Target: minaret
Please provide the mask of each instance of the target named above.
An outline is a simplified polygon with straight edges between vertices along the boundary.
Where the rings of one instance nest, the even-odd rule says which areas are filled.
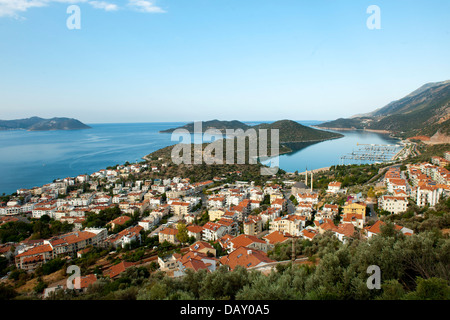
[[[307,168],[306,166],[305,177],[305,184],[307,187],[308,181],[308,173]]]
[[[313,191],[313,173],[311,170],[311,194]]]

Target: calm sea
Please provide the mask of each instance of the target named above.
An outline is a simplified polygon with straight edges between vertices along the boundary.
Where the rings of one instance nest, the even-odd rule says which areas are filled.
[[[31,132],[22,130],[10,131],[0,131],[0,194],[4,193],[9,194],[20,188],[30,188],[48,183],[58,178],[72,177],[81,174],[89,174],[112,165],[140,161],[142,157],[161,148],[177,143],[177,141],[171,141],[171,134],[159,134],[160,130],[177,127],[186,123],[173,122],[169,123],[97,124],[88,124],[93,128],[85,130]],[[320,168],[340,163],[340,156],[351,152],[357,148],[357,143],[376,144],[392,144],[397,142],[388,136],[374,133],[354,131],[344,131],[345,138],[322,142],[305,148],[292,154],[280,156],[280,167],[289,172]],[[305,125],[315,125],[322,121],[298,121]],[[252,125],[260,122],[245,122]]]

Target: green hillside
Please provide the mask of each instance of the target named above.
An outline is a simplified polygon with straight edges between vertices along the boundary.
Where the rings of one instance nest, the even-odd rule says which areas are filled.
[[[444,82],[426,84],[400,100],[394,101],[382,108],[370,113],[370,117],[357,117],[349,119],[339,119],[318,125],[318,127],[327,128],[360,129],[387,130],[403,138],[421,135],[432,137],[437,132],[448,135],[450,132],[450,102],[450,81],[442,81]]]
[[[339,138],[344,135],[338,133],[320,130],[308,127],[302,125],[297,122],[290,120],[282,120],[269,124],[264,123],[253,127],[255,130],[261,129],[265,129],[269,130],[274,129],[278,129],[279,131],[280,143],[310,142],[321,141]]]

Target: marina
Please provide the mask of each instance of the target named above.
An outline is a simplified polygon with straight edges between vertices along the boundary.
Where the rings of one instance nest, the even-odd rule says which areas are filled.
[[[392,161],[398,152],[402,149],[402,145],[390,144],[361,144],[357,143],[357,150],[353,150],[351,153],[341,156],[340,160],[340,164],[343,165],[347,164],[348,160],[359,161],[360,164],[368,161],[375,162],[388,162]]]

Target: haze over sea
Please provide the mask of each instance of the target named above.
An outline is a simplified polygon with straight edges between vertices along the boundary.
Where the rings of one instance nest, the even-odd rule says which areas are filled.
[[[89,124],[93,129],[65,131],[26,131],[22,130],[6,131],[0,131],[0,194],[4,193],[9,194],[20,188],[30,188],[52,182],[55,179],[76,176],[80,174],[90,174],[101,169],[118,164],[137,162],[142,161],[142,157],[161,148],[177,143],[177,141],[171,141],[171,135],[159,133],[160,130],[178,127],[187,123],[175,122],[169,123],[133,123],[111,124]],[[369,132],[357,131],[341,131],[344,137],[315,144],[293,153],[280,156],[280,168],[290,172],[314,169],[340,164],[340,157],[357,149],[357,143],[372,144],[393,144],[399,142],[387,135]],[[309,126],[318,124],[324,121],[297,121],[302,124]],[[262,122],[252,121],[244,123],[252,125]]]

